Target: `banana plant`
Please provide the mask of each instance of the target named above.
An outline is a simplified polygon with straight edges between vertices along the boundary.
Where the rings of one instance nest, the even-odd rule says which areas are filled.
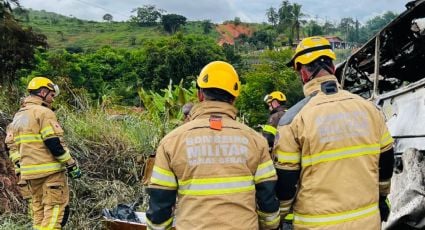
[[[151,121],[153,122],[154,126],[158,128],[160,139],[169,131],[179,125],[182,121],[184,116],[181,109],[184,104],[190,102],[194,102],[196,98],[196,89],[194,83],[192,84],[191,88],[187,89],[183,88],[183,80],[177,85],[173,85],[171,79],[167,88],[160,91],[160,93],[151,90],[147,91],[142,88],[138,91],[139,96],[146,110],[146,114]]]

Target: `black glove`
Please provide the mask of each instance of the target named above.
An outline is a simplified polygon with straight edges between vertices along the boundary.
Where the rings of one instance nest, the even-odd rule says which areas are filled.
[[[385,196],[380,196],[379,199],[379,208],[380,212],[381,222],[383,222],[387,221],[388,217],[390,213],[390,203],[387,197]]]
[[[66,166],[67,171],[69,176],[73,179],[77,179],[81,177],[81,173],[82,174],[80,169],[76,163],[73,163],[73,164]]]

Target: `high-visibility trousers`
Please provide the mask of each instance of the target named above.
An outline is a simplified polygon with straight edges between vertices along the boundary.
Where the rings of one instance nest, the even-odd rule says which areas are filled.
[[[58,172],[43,178],[29,180],[27,181],[30,186],[32,197],[33,228],[46,230],[49,229],[60,229],[65,225],[68,218],[69,210],[65,211],[68,207],[69,199],[69,190],[67,178],[65,172]]]

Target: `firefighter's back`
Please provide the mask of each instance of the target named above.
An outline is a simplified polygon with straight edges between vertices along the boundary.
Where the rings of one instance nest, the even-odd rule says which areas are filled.
[[[303,147],[301,155],[301,185],[295,202],[294,211],[297,218],[296,225],[301,229],[305,229],[310,224],[324,225],[319,229],[379,229],[380,223],[378,204],[378,168],[383,123],[378,110],[369,102],[344,90],[339,90],[334,94],[328,94],[321,92],[314,96],[298,115],[303,122],[303,128],[298,131],[300,143]],[[346,222],[350,219],[355,220]]]
[[[211,114],[207,111],[202,111],[198,114],[194,114],[195,119],[170,133],[162,142],[166,152],[170,153],[170,166],[178,179],[178,205],[176,213],[177,228],[186,229],[258,229],[258,220],[256,211],[254,175],[260,162],[261,152],[267,149],[266,141],[253,130],[229,117],[227,112],[233,108],[226,103],[214,102],[206,102],[217,109],[221,107],[222,112]],[[221,123],[221,127],[214,127],[214,122]]]

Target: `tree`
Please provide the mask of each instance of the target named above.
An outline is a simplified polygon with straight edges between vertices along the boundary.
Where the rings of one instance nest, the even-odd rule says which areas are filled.
[[[301,17],[306,16],[301,12],[301,8],[302,6],[300,4],[294,3],[292,7],[292,33],[291,33],[293,38],[293,34],[295,30],[296,34],[297,41],[301,40],[300,39],[300,37],[299,30],[300,32],[301,23],[303,23],[306,21],[302,20],[301,21]]]
[[[360,30],[359,42],[365,42],[370,38],[373,36],[380,30],[390,22],[398,16],[398,15],[393,12],[389,11],[388,11],[381,15],[377,16],[369,20],[365,23],[365,26],[360,29],[361,31]]]
[[[224,43],[222,47],[223,47],[223,51],[226,58],[232,65],[236,66],[241,65],[242,58],[240,54],[239,53],[235,51],[234,45],[231,45],[227,43]]]
[[[351,38],[350,33],[351,32],[354,30],[355,23],[353,19],[354,18],[349,17],[347,18],[342,18],[339,25],[339,28],[342,33],[345,34],[345,39],[346,41],[350,41]]]
[[[0,0],[0,19],[14,18],[13,17],[12,12],[12,8],[11,6],[12,4],[18,6],[16,7],[21,8],[18,0]]]
[[[276,13],[276,9],[272,7],[271,7],[266,11],[266,15],[269,23],[270,22],[274,27],[278,24],[279,20],[279,15],[277,11]]]
[[[56,33],[62,38],[59,40],[64,41],[65,41],[64,34],[62,31],[56,31]]]
[[[210,20],[206,20],[202,21],[202,26],[204,34],[209,34],[213,26],[213,25]]]
[[[328,21],[327,20],[323,26],[323,32],[324,34],[328,35],[335,32],[336,30],[335,25]]]
[[[179,29],[181,25],[185,25],[186,21],[186,17],[182,16],[183,15],[171,14],[166,14],[168,15],[163,15],[162,18],[161,22],[165,31],[171,34],[173,34]]]
[[[282,32],[283,32],[291,27],[291,23],[293,20],[292,5],[287,0],[283,0],[282,4],[278,11],[279,19],[279,31]]]
[[[353,41],[357,43],[358,41],[359,43],[360,33],[360,23],[356,18],[355,25],[354,37]]]
[[[273,49],[273,44],[276,39],[277,35],[277,34],[274,30],[268,29],[264,30],[261,30],[254,32],[253,36],[250,38],[250,42],[257,46],[257,48],[259,48],[258,46],[260,42],[268,46],[269,49]]]
[[[151,26],[157,24],[158,20],[161,19],[162,14],[166,11],[161,9],[155,9],[157,8],[153,5],[144,5],[143,7],[139,7],[132,10],[132,13],[136,11],[137,16],[131,16],[130,18],[130,22],[132,22],[136,23],[141,26]]]
[[[33,32],[31,28],[24,29],[14,18],[12,14],[11,4],[16,4],[19,8],[20,6],[17,0],[8,1],[0,0],[0,29],[1,33],[0,40],[0,84],[10,86],[19,78],[16,74],[18,70],[32,67],[34,63],[34,54],[37,48],[47,48],[46,36]]]
[[[314,20],[310,20],[306,26],[307,34],[308,36],[312,36],[323,35],[324,33],[321,26],[315,21]]]
[[[29,11],[26,9],[20,8],[22,7],[18,7],[14,9],[14,14],[20,17],[23,17],[25,21],[25,22],[29,22],[30,20],[29,15]]]
[[[236,26],[241,24],[241,20],[240,17],[235,17],[234,19],[234,23]]]
[[[108,13],[103,16],[103,20],[107,21],[108,22],[112,22],[113,18],[114,17],[110,14]]]

